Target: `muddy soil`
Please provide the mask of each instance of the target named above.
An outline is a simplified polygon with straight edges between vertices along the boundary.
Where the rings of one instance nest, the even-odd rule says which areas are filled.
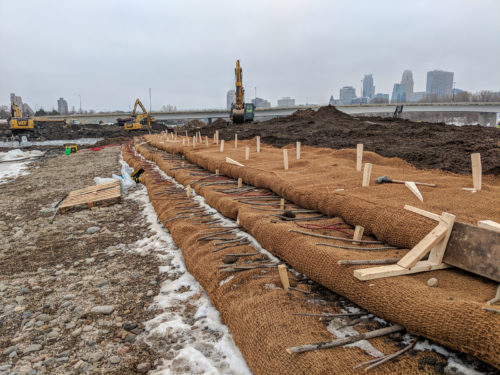
[[[471,173],[470,153],[481,152],[483,174],[500,175],[500,129],[471,125],[461,126],[447,125],[442,123],[413,122],[408,120],[376,117],[354,117],[346,114],[331,106],[324,106],[317,111],[309,110],[300,110],[289,116],[269,120],[264,122],[239,125],[228,124],[224,121],[218,121],[197,129],[203,135],[213,136],[215,130],[221,130],[219,139],[232,140],[237,132],[239,139],[250,139],[256,136],[261,136],[261,141],[279,147],[299,141],[306,145],[338,149],[345,148],[355,148],[357,143],[363,143],[365,150],[375,152],[386,157],[399,157],[421,169],[439,169],[451,172],[465,174]],[[189,135],[194,135],[194,131],[188,126]],[[178,128],[182,135],[184,129]]]
[[[145,125],[143,129],[130,131],[126,130],[121,126],[115,124],[111,125],[88,124],[76,125],[49,123],[44,124],[36,124],[34,131],[17,131],[13,132],[9,130],[9,124],[0,124],[0,140],[11,140],[12,136],[19,141],[22,136],[26,136],[30,141],[41,140],[39,141],[65,139],[69,140],[83,138],[124,138],[129,139],[135,136],[149,133]],[[167,130],[167,127],[159,123],[152,123],[153,133]]]

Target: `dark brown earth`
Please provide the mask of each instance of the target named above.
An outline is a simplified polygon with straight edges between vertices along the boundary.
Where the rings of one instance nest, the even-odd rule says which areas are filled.
[[[240,125],[228,124],[223,120],[195,129],[203,135],[213,136],[214,130],[220,130],[220,139],[232,140],[237,132],[239,139],[249,139],[260,135],[262,142],[280,147],[298,141],[305,145],[338,149],[347,148],[355,148],[358,143],[364,143],[364,150],[375,152],[386,157],[399,157],[421,169],[439,169],[451,172],[465,174],[471,173],[470,153],[481,152],[483,174],[500,175],[500,129],[471,125],[461,126],[447,125],[443,123],[414,122],[403,119],[372,117],[353,117],[342,112],[331,106],[325,106],[316,111],[308,109],[300,110],[289,116],[273,119],[263,122]],[[189,135],[194,135],[193,127],[187,127]]]

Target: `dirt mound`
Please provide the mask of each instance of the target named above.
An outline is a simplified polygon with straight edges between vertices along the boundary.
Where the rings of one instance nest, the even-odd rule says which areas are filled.
[[[352,117],[331,106],[325,106],[316,111],[310,109],[300,110],[289,116],[269,120],[264,122],[239,125],[214,124],[199,129],[203,135],[212,136],[215,130],[220,130],[220,139],[233,140],[236,132],[240,139],[250,139],[260,135],[262,141],[275,146],[282,146],[300,141],[305,145],[338,149],[347,148],[355,148],[357,143],[363,143],[365,150],[375,152],[386,157],[399,157],[421,169],[436,169],[465,174],[471,173],[470,153],[481,152],[483,173],[500,175],[500,133],[498,129],[470,125],[464,126],[447,125],[443,123],[414,122],[403,119],[372,117]]]

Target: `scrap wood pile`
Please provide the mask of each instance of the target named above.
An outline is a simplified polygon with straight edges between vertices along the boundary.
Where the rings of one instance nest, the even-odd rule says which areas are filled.
[[[360,372],[354,367],[380,364],[370,372],[377,374],[391,374],[399,372],[410,374],[425,372],[439,374],[446,363],[435,353],[416,351],[403,355],[410,349],[404,338],[388,340],[386,335],[403,331],[402,327],[388,323],[381,325],[368,319],[371,315],[363,310],[353,313],[343,312],[343,301],[328,295],[319,294],[312,288],[308,278],[284,270],[290,287],[285,291],[282,287],[282,276],[277,270],[282,263],[261,252],[247,241],[238,225],[227,225],[193,198],[189,186],[178,185],[162,177],[153,167],[156,163],[140,158],[154,156],[162,170],[179,181],[191,180],[193,187],[204,184],[202,189],[217,196],[228,196],[230,200],[254,194],[243,194],[241,188],[237,188],[237,181],[202,170],[188,162],[180,155],[159,152],[143,143],[135,149],[128,146],[123,147],[123,158],[132,167],[145,169],[141,180],[147,188],[149,197],[161,221],[170,232],[175,243],[181,248],[188,270],[201,284],[217,308],[251,369],[255,374],[338,373],[355,374]],[[333,343],[323,349],[293,353],[294,347],[299,345],[319,342]],[[324,326],[335,323],[338,335],[347,330],[345,334],[350,339],[339,342]],[[340,223],[339,217],[329,220],[340,226],[349,227]],[[358,347],[342,346],[350,342],[357,343]],[[359,335],[352,327],[359,331],[369,335]],[[137,156],[135,150],[143,150]]]
[[[499,191],[498,177],[483,176],[483,189],[475,194],[461,188],[473,185],[470,177],[419,171],[401,160],[388,160],[375,154],[365,152],[363,158],[373,164],[372,177],[369,188],[361,188],[362,173],[356,171],[356,156],[354,151],[344,150],[304,149],[300,161],[290,158],[288,171],[283,169],[283,151],[262,145],[261,153],[255,154],[255,142],[238,142],[238,149],[228,142],[223,153],[218,145],[186,145],[165,136],[148,137],[149,145],[143,144],[137,146],[137,150],[145,157],[156,162],[159,167],[167,173],[175,173],[175,178],[186,185],[195,181],[182,169],[171,170],[161,158],[161,150],[186,157],[198,169],[200,165],[211,172],[242,179],[246,184],[260,188],[265,188],[297,205],[296,209],[309,209],[329,217],[300,221],[278,219],[273,211],[263,212],[262,208],[280,208],[280,202],[270,207],[268,202],[253,198],[250,202],[214,191],[212,186],[193,186],[206,198],[208,203],[225,215],[235,219],[267,249],[307,276],[385,319],[403,326],[411,332],[433,339],[444,345],[476,356],[498,367],[499,315],[484,310],[486,302],[495,295],[496,284],[480,277],[451,269],[401,277],[379,279],[370,284],[356,280],[353,276],[354,270],[366,267],[355,262],[382,264],[400,259],[434,227],[433,221],[402,209],[405,203],[417,205],[416,196],[404,185],[374,185],[375,176],[385,174],[407,180],[436,183],[437,187],[419,187],[425,202],[419,206],[433,212],[452,211],[459,221],[472,222],[487,218],[498,221],[499,212],[494,197]],[[372,250],[381,244],[347,244],[343,241],[333,239],[323,240],[295,232],[302,231],[340,237],[337,226],[328,219],[338,215],[343,217],[351,224],[363,224],[367,234],[375,233],[387,248]],[[432,276],[439,280],[439,288],[428,288],[427,281]],[[226,162],[226,158],[242,162],[246,167],[239,167]],[[250,160],[245,160],[246,147],[253,147]],[[449,195],[450,200],[444,201],[436,191]]]

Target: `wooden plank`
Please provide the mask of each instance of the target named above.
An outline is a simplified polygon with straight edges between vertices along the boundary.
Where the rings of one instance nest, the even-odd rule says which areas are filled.
[[[435,214],[409,205],[405,205],[404,208],[405,209],[421,215],[434,220],[439,221],[440,221],[440,215]]]
[[[381,278],[405,275],[427,271],[443,269],[450,267],[444,263],[437,265],[431,263],[427,261],[419,261],[415,266],[410,269],[403,268],[397,264],[356,270],[354,272],[354,276],[358,279],[363,281]]]
[[[444,237],[442,241],[432,249],[429,255],[428,259],[431,263],[438,264],[442,263],[442,261],[452,229],[453,229],[453,225],[455,221],[455,215],[444,212],[441,216],[441,220],[447,225],[447,229]]]
[[[480,229],[481,228],[492,230],[500,233],[500,223],[490,220],[480,220],[477,225]]]
[[[459,222],[455,222],[450,237],[446,251],[442,261],[448,264],[484,277],[500,282],[500,233],[490,230]]]
[[[432,248],[438,244],[446,235],[448,228],[447,223],[441,222],[401,259],[397,264],[403,268],[410,269],[416,265],[424,256],[430,252]]]
[[[243,167],[244,165],[228,157],[225,158],[226,163],[228,163],[239,166]],[[222,146],[224,141],[224,140],[222,140],[221,143]]]
[[[113,181],[113,182],[87,187],[69,193],[67,198],[63,201],[59,207],[59,212],[63,213],[67,212],[69,208],[74,208],[83,206],[92,207],[98,204],[110,204],[121,199],[120,182],[118,181]]]

